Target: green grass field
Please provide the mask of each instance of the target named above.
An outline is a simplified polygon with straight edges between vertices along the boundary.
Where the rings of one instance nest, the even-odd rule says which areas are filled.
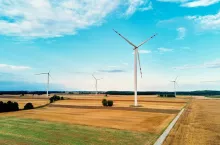
[[[158,136],[158,135],[150,133],[140,132],[135,132],[119,130],[103,128],[99,128],[88,126],[74,125],[44,121],[30,119],[26,119],[13,117],[0,117],[0,144],[3,145],[13,144],[14,145],[44,145],[89,145],[109,145],[113,144],[122,145],[136,145],[153,144]]]

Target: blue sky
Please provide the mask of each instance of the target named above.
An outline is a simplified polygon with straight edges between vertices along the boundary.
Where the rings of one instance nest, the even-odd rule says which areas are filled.
[[[36,73],[51,71],[51,90],[94,90],[95,82],[91,74],[94,73],[99,78],[104,78],[99,83],[99,90],[133,90],[133,63],[134,59],[132,47],[115,33],[112,29],[113,28],[137,45],[157,32],[159,35],[144,45],[139,48],[143,77],[138,76],[138,90],[143,91],[173,91],[173,86],[171,82],[178,75],[178,90],[184,90],[219,89],[220,85],[220,77],[219,73],[220,69],[220,0],[110,0],[65,0],[61,1],[51,0],[0,0],[0,90],[45,90],[46,76],[35,76]],[[204,81],[217,81],[215,82],[202,82]]]

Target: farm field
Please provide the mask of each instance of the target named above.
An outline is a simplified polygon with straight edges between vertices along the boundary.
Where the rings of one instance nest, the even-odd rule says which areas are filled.
[[[216,99],[193,99],[191,103],[182,115],[180,119],[174,127],[173,129],[164,143],[164,145],[195,145],[199,144],[201,145],[210,144],[215,145],[219,145],[220,141],[220,104],[220,100]]]
[[[128,107],[133,104],[133,96],[125,96],[121,97],[117,96],[110,96],[106,99],[114,100],[114,107],[102,107],[101,101],[104,96],[88,96],[84,97],[78,96],[74,96],[75,98],[69,96],[70,100],[60,100],[45,107],[31,110],[25,110],[16,112],[0,113],[0,124],[5,123],[4,127],[0,129],[0,144],[14,144],[12,137],[13,138],[22,144],[42,144],[41,137],[45,134],[44,142],[43,144],[55,144],[58,139],[65,144],[105,144],[105,140],[112,139],[107,144],[126,144],[147,144],[153,144],[159,136],[186,103],[189,100],[185,98],[172,98],[142,97],[139,98],[139,104],[144,106],[139,108]],[[47,104],[48,99],[41,98],[35,99],[37,98],[2,98],[0,100],[9,100],[16,101],[21,103],[26,101],[34,103]],[[53,134],[59,135],[59,138],[52,140]],[[95,136],[96,134],[104,134],[100,136]],[[94,134],[94,135],[88,136],[88,134]],[[19,126],[16,130],[15,126]],[[33,138],[33,142],[29,143]],[[28,128],[27,132],[24,131]]]

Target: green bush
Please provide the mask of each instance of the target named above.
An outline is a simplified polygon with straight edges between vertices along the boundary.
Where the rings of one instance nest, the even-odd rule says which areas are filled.
[[[33,103],[28,103],[24,106],[24,110],[33,109],[34,108],[32,104]]]
[[[61,100],[62,97],[55,95],[49,99],[51,104],[52,103],[55,101]]]
[[[0,112],[4,112],[17,111],[19,110],[19,106],[17,102],[8,101],[7,103],[2,103],[4,102],[0,101]]]
[[[54,100],[53,97],[52,97],[49,99],[51,104],[52,102],[53,104]]]
[[[104,106],[108,106],[108,101],[105,99],[102,100],[102,105]]]
[[[107,102],[108,106],[111,106],[109,107],[113,106],[113,101],[112,100],[108,100]]]

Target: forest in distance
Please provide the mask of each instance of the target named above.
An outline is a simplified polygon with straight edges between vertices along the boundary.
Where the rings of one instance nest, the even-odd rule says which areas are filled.
[[[197,91],[181,91],[177,92],[177,95],[184,95],[201,96],[211,96],[220,95],[220,91],[214,90],[201,90]],[[15,95],[33,94],[34,95],[42,95],[46,93],[45,91],[0,91],[0,95],[6,94]],[[101,94],[114,95],[134,95],[134,92],[132,91],[100,91],[97,93]],[[140,91],[139,90],[138,95],[166,95],[173,94],[173,92],[159,91]],[[96,92],[92,91],[49,91],[49,94],[59,93],[74,94],[93,94]]]

